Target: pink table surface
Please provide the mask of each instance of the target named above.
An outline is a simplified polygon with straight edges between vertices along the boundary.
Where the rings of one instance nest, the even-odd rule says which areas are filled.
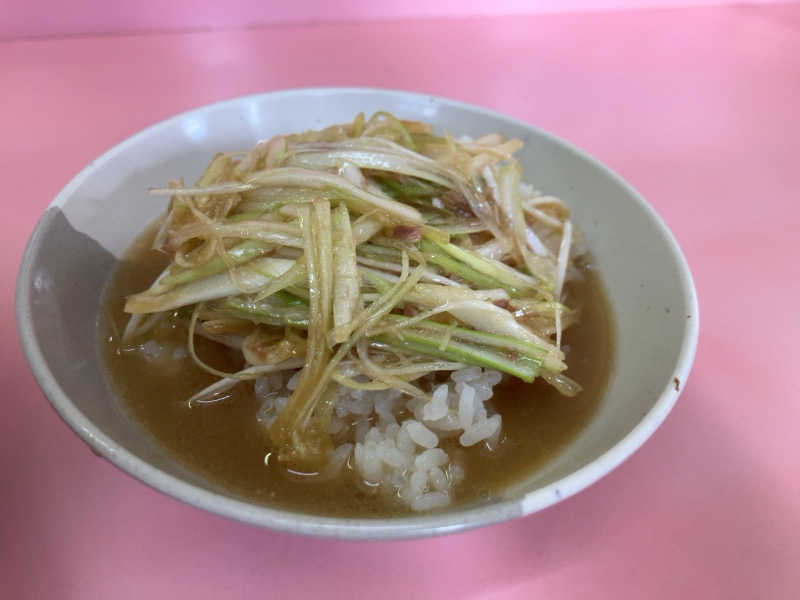
[[[336,23],[358,21],[388,21],[401,19],[473,17],[561,12],[604,11],[620,9],[638,9],[706,5],[737,4],[737,0],[492,0],[404,0],[400,2],[373,2],[361,0],[305,0],[301,2],[279,2],[259,0],[132,0],[76,0],[49,3],[45,9],[36,9],[37,0],[0,0],[0,40],[84,34],[107,34],[149,31],[179,31],[290,24],[295,23]],[[770,4],[772,0],[747,0],[751,4]],[[798,0],[777,0],[781,2],[794,2]]]
[[[3,191],[0,266],[6,291],[0,298],[0,354],[4,395],[0,434],[0,598],[336,597],[583,598],[795,598],[800,592],[799,347],[800,271],[796,237],[800,224],[800,6],[706,8],[602,14],[295,27],[0,43],[0,181]],[[91,454],[50,409],[28,371],[14,331],[12,287],[24,242],[45,206],[74,173],[108,147],[145,126],[187,108],[233,96],[281,88],[327,84],[393,87],[449,96],[505,112],[563,136],[605,161],[642,191],[674,231],[693,269],[701,303],[701,338],[694,371],[675,410],[649,442],[619,469],[586,491],[532,517],[450,537],[390,543],[349,543],[293,537],[242,525],[193,509],[145,487]]]

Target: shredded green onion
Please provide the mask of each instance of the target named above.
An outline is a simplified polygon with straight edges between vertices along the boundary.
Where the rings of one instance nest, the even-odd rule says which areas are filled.
[[[353,121],[299,134],[277,135],[242,153],[216,155],[194,186],[175,181],[149,192],[170,197],[154,246],[172,255],[173,261],[148,289],[128,298],[124,309],[132,315],[123,339],[148,336],[168,322],[186,320],[188,353],[195,363],[221,379],[189,399],[198,406],[215,399],[241,381],[282,370],[299,371],[297,385],[269,430],[280,459],[290,464],[320,466],[333,448],[328,431],[339,385],[358,390],[396,389],[412,397],[427,398],[426,388],[415,382],[423,377],[472,365],[494,369],[527,382],[541,377],[565,395],[575,395],[581,387],[564,374],[567,367],[561,347],[563,330],[577,320],[579,312],[570,308],[565,290],[577,256],[569,210],[556,198],[539,196],[520,182],[521,170],[512,155],[522,143],[494,133],[471,141],[433,134],[429,127],[380,111],[368,118],[359,113]],[[228,374],[204,363],[195,350],[196,334],[225,343],[243,353],[245,368]]]

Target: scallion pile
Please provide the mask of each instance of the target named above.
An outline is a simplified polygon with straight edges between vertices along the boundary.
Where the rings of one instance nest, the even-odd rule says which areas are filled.
[[[540,376],[567,396],[581,388],[566,376],[561,332],[576,320],[576,313],[563,303],[564,284],[574,273],[580,238],[563,203],[522,183],[520,166],[513,157],[522,142],[492,134],[475,139],[436,135],[429,126],[380,112],[367,119],[360,113],[352,123],[262,141],[247,152],[217,154],[194,186],[177,181],[149,193],[170,197],[153,245],[173,259],[149,289],[128,298],[124,309],[132,315],[123,338],[128,341],[153,331],[163,319],[179,314],[187,325],[189,354],[199,366],[221,378],[189,400],[211,400],[237,383],[279,370],[301,370],[286,407],[271,426],[270,436],[282,460],[292,464],[322,464],[332,449],[327,431],[338,386],[369,390],[394,388],[417,398],[429,393],[416,383],[423,375],[475,365],[494,369],[528,382]],[[247,367],[236,373],[223,372],[202,361],[195,350],[195,336],[203,336],[241,351]]]

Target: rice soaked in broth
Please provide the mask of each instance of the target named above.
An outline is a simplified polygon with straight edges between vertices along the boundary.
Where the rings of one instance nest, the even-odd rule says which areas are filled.
[[[130,412],[174,458],[229,493],[261,503],[324,514],[373,516],[427,511],[485,499],[506,484],[525,476],[565,445],[589,419],[605,386],[611,343],[607,309],[579,230],[572,225],[566,205],[522,182],[513,153],[522,143],[493,134],[474,140],[435,136],[428,126],[378,113],[324,130],[275,137],[246,152],[216,155],[199,181],[188,187],[178,180],[150,192],[171,196],[165,215],[137,241],[115,275],[106,294],[105,353],[111,379]]]

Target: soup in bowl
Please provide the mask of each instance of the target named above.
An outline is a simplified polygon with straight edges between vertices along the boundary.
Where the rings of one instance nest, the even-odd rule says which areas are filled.
[[[56,198],[31,237],[19,275],[17,306],[21,338],[34,374],[56,410],[96,451],[147,484],[210,511],[276,529],[342,537],[406,537],[460,530],[528,514],[582,489],[624,460],[664,419],[688,374],[697,334],[696,302],[688,269],[669,232],[642,199],[614,174],[570,146],[517,121],[447,100],[380,90],[318,89],[281,92],[237,99],[186,113],[145,130],[111,150],[84,170]]]

